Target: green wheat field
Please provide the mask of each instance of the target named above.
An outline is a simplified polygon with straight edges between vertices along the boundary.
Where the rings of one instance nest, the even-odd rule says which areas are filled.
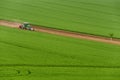
[[[120,80],[120,46],[116,45],[99,42],[81,39],[66,37],[55,35],[44,33],[37,32],[24,30],[9,28],[4,26],[0,26],[0,80]],[[53,28],[72,31],[104,36],[109,36],[112,32],[116,38],[120,38],[120,4],[120,0],[0,0],[0,19],[21,22],[30,22],[31,24],[40,25]]]

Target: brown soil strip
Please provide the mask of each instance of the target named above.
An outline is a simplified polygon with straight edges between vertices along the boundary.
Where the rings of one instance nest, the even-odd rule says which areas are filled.
[[[58,35],[70,37],[75,38],[77,38],[89,40],[101,42],[112,44],[115,44],[120,45],[120,40],[119,39],[115,39],[111,40],[112,39],[104,37],[89,35],[90,34],[85,34],[73,32],[68,31],[60,30],[49,28],[47,28],[39,26],[34,26],[33,24],[33,29],[34,27],[35,31],[47,33]],[[21,23],[13,22],[4,20],[0,20],[0,25],[5,26],[16,28],[18,28]]]

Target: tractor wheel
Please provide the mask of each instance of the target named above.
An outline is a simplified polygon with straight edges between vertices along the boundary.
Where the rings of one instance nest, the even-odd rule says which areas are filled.
[[[22,29],[22,26],[20,24],[19,28]]]
[[[19,27],[20,29],[24,29],[24,28],[21,24]]]
[[[22,26],[20,24],[19,28],[22,29]]]
[[[34,28],[30,28],[31,31],[34,31]]]

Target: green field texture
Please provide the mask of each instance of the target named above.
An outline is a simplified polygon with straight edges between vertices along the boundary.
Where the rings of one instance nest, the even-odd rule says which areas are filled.
[[[98,66],[108,66],[108,67],[115,66],[120,66],[120,53],[119,55],[120,50],[120,46],[98,42],[91,41],[87,40],[77,39],[66,37],[59,36],[55,35],[51,35],[46,33],[33,32],[24,30],[21,30],[4,27],[1,26],[0,29],[0,76],[2,80],[52,80],[67,80],[65,79],[74,80],[114,80],[112,79],[118,80],[120,79],[119,74],[120,76],[120,68],[103,68]],[[25,65],[23,64],[30,65],[48,65],[48,67],[36,66],[24,66]],[[60,67],[49,67],[49,65],[63,65]],[[77,66],[75,67],[64,67],[64,65],[75,65]],[[90,66],[97,66],[99,67],[81,67],[85,65]],[[22,74],[17,74],[16,70],[20,70]],[[27,70],[31,71],[31,75],[27,75]],[[2,64],[5,65],[10,64],[14,66],[2,66]],[[15,64],[23,65],[23,66],[15,66]],[[77,67],[78,64],[79,67]]]
[[[114,37],[116,37],[120,38],[120,9],[120,1],[118,0],[33,0],[1,0],[0,3],[0,19],[4,19],[9,20],[21,22],[30,22],[30,23],[44,26],[61,29],[73,31],[88,33],[98,35],[110,36],[108,35],[112,33],[114,34]]]

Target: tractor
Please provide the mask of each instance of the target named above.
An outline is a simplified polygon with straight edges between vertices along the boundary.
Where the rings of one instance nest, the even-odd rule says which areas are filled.
[[[29,31],[34,31],[34,28],[27,22],[25,22],[19,26],[20,29],[31,30]]]

